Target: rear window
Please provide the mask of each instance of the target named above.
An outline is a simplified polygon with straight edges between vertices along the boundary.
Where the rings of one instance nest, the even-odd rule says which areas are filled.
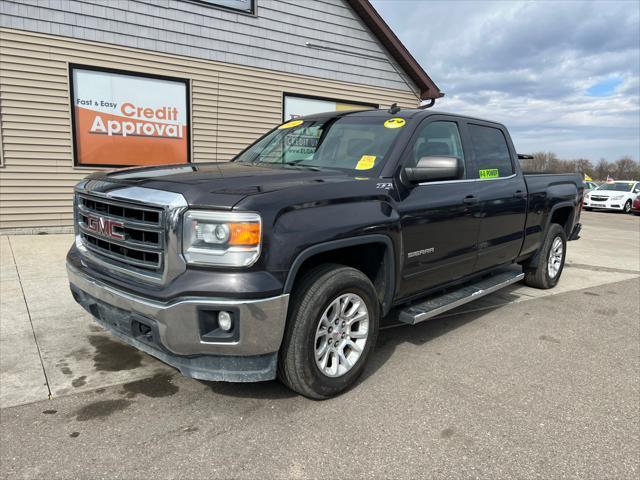
[[[512,175],[514,171],[506,139],[502,131],[492,127],[470,124],[469,127],[477,170],[473,178],[487,179],[505,177]]]

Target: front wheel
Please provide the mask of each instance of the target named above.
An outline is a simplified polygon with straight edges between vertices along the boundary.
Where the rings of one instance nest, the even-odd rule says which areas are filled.
[[[280,380],[293,390],[311,399],[324,399],[337,395],[352,386],[361,374],[375,344],[379,323],[379,305],[375,289],[368,277],[357,269],[332,264],[318,267],[307,273],[294,292],[284,340],[279,356],[278,373]]]
[[[533,264],[525,266],[525,284],[532,287],[542,289],[549,289],[554,287],[558,283],[564,266],[566,255],[566,234],[564,228],[557,224],[551,224],[543,245],[536,257]]]
[[[632,201],[630,200],[628,200],[625,204],[623,208],[624,213],[628,214],[629,213],[631,212],[632,205]]]

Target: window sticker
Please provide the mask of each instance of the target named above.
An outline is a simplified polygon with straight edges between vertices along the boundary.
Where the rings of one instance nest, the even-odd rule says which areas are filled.
[[[481,169],[483,170],[479,170],[479,177],[480,179],[484,179],[499,178],[499,170],[497,169]]]
[[[392,129],[399,128],[403,127],[406,123],[406,120],[402,118],[393,118],[386,120],[384,123],[384,127]]]
[[[355,168],[357,170],[368,170],[374,167],[376,156],[370,155],[363,155],[358,162]]]
[[[278,129],[287,129],[295,127],[300,125],[305,122],[302,120],[293,120],[279,126]]]

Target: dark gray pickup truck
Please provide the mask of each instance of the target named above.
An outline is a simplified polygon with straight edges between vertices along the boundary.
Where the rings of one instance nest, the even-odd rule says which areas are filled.
[[[493,122],[423,110],[373,111],[308,116],[276,127],[228,163],[209,163],[126,169],[93,174],[77,185],[75,201],[76,238],[66,260],[73,297],[103,326],[124,341],[168,363],[192,378],[219,381],[258,381],[279,378],[292,389],[313,399],[329,398],[354,385],[370,357],[381,322],[392,321],[414,324],[521,280],[536,288],[552,288],[561,277],[568,239],[577,239],[583,189],[580,175],[524,175],[506,127]]]

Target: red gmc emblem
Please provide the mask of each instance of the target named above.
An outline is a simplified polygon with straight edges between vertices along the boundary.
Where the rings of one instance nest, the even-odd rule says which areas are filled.
[[[124,223],[113,220],[107,218],[90,215],[87,218],[87,228],[92,231],[102,236],[112,238],[118,240],[124,240],[125,238],[122,229]]]

